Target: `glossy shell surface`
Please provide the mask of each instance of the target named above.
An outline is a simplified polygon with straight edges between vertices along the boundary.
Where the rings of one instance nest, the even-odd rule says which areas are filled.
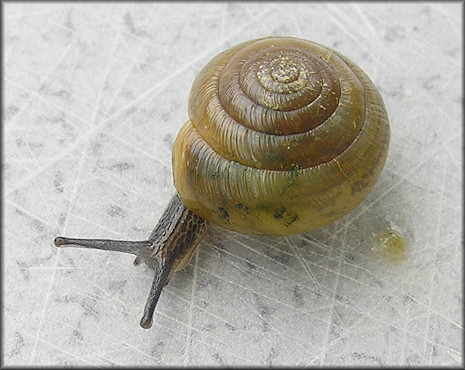
[[[178,134],[173,148],[173,173],[175,187],[183,203],[196,214],[214,223],[229,229],[245,233],[284,235],[303,232],[321,227],[345,215],[363,201],[374,186],[384,165],[388,151],[390,131],[386,109],[379,93],[367,75],[350,60],[333,50],[313,42],[296,38],[275,37],[248,41],[233,47],[214,57],[202,70],[193,83],[188,105],[189,119]]]

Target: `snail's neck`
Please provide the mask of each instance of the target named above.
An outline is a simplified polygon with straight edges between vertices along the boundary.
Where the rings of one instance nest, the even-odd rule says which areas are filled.
[[[177,271],[185,267],[201,239],[204,235],[209,224],[206,220],[196,215],[185,207],[177,194],[174,195],[148,239],[151,243],[148,256],[139,256],[150,266],[151,258],[156,258],[161,257],[162,259],[173,263],[172,269]]]

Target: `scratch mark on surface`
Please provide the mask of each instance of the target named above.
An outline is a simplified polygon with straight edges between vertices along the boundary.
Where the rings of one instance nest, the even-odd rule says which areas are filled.
[[[303,34],[300,26],[295,15],[294,8],[294,4],[290,3],[287,5],[286,6],[288,14],[290,14],[293,22],[295,26],[299,37],[303,38]]]
[[[50,229],[54,229],[58,226],[56,225],[52,225],[42,218],[41,218],[35,214],[31,213],[30,211],[19,205],[15,203],[9,199],[6,199],[6,203],[7,203],[14,207],[23,213],[29,216],[29,217],[38,221],[44,225],[48,226]]]
[[[381,66],[385,69],[389,69],[389,66],[385,62],[385,60],[380,60],[372,51],[372,50],[362,43],[361,43],[354,37],[353,33],[348,30],[342,23],[335,18],[333,14],[340,12],[334,4],[324,3],[323,8],[326,12],[329,20],[342,30],[347,36],[349,38],[356,43],[360,45],[360,47],[376,61],[376,64]]]
[[[107,135],[124,144],[133,151],[142,154],[151,160],[158,163],[159,164],[163,167],[166,166],[166,163],[162,161],[162,160],[150,153],[144,150],[140,147],[126,140],[121,137],[116,136],[112,133],[111,132],[107,134]]]
[[[158,322],[154,322],[154,326],[158,326],[172,333],[175,338],[179,337],[183,337],[187,340],[189,340],[204,344],[206,346],[221,350],[233,357],[240,360],[244,361],[245,364],[251,364],[255,363],[253,360],[248,358],[239,356],[237,353],[233,353],[230,347],[220,347],[212,342],[208,342],[203,340],[199,336],[195,337],[189,336],[185,333],[180,331],[177,331],[169,327]],[[214,337],[210,338],[217,342],[224,345],[224,342],[220,339],[222,338]],[[164,316],[170,319],[174,319],[171,317],[166,315]],[[196,330],[195,327],[191,329]]]
[[[341,272],[343,264],[343,260],[342,256],[344,251],[341,251],[339,258],[337,268],[337,272],[335,269],[336,277],[333,286],[332,291],[333,289],[333,294],[331,298],[332,303],[329,312],[327,324],[327,328],[324,336],[323,341],[320,357],[320,366],[324,364],[326,358],[327,350],[331,328],[334,324],[333,319],[333,315],[335,310],[336,302],[336,294],[338,294],[339,284],[339,277],[342,273]],[[346,232],[344,232],[342,245],[345,246]]]
[[[372,207],[387,194],[391,192],[395,188],[410,177],[412,173],[436,156],[439,150],[437,150],[431,154],[426,158],[414,166],[402,176],[391,186],[381,194],[369,204],[361,211],[348,222],[352,223],[358,218]]]
[[[224,318],[216,315],[210,311],[194,302],[190,298],[190,300],[184,298],[182,295],[186,293],[177,288],[171,286],[165,291],[169,294],[172,294],[178,299],[188,304],[192,304],[194,308],[223,323],[232,327],[235,325]],[[186,322],[181,320],[177,319],[171,315],[171,316],[166,313],[164,315],[174,321],[183,326],[187,327]],[[224,309],[224,307],[217,305],[212,302],[208,306],[211,307]],[[239,317],[238,315],[238,319],[244,320],[248,320],[247,318]],[[192,326],[192,330],[200,331]],[[166,311],[172,314],[172,310]]]
[[[39,342],[55,349],[62,353],[66,354],[84,362],[85,363],[89,365],[94,365],[94,364],[81,356],[78,355],[54,344],[43,339],[39,338],[34,338],[33,336],[26,333],[21,333],[30,338],[34,340],[35,340],[34,351],[35,352],[36,347],[38,342]]]
[[[299,261],[299,262],[307,273],[307,274],[311,280],[315,283],[320,290],[322,289],[321,285],[312,272],[305,261],[300,251],[293,242],[291,244],[291,242],[287,236],[283,236],[289,246],[291,247]]]
[[[45,84],[51,76],[60,63],[70,50],[74,42],[71,42],[65,49],[61,55],[57,59],[48,72],[40,81],[38,84],[39,88]],[[23,103],[16,114],[13,119],[6,123],[10,126],[18,119],[24,107],[28,105],[33,95],[31,94]],[[21,88],[24,90],[31,92],[31,91],[21,87],[14,82],[10,80],[3,76],[4,79],[12,84]]]
[[[437,213],[437,217],[436,228],[434,235],[435,255],[432,260],[437,262],[437,256],[440,250],[441,250],[439,242],[443,215],[442,212],[444,200],[444,195],[446,187],[446,182],[447,176],[445,176],[445,170],[443,166],[441,180],[442,178],[442,186],[441,197],[439,203],[439,208]],[[431,311],[428,310],[425,326],[424,335],[424,341],[423,352],[425,356],[428,356],[429,364],[433,364],[434,359],[432,353],[434,346],[431,347],[431,351],[428,355],[427,353],[428,335],[430,328]],[[433,266],[433,270],[430,283],[429,282],[428,307],[434,299],[434,289],[436,285],[434,283],[437,272],[438,267],[436,262],[435,262]]]
[[[236,286],[254,294],[256,294],[261,297],[262,297],[279,304],[280,305],[291,308],[292,311],[300,313],[310,317],[317,320],[325,322],[321,319],[320,318],[309,315],[307,311],[296,309],[292,306],[284,302],[280,301],[265,294],[261,292],[254,291],[254,290],[250,288],[230,280],[228,280],[223,277],[211,272],[212,271],[207,271],[199,267],[199,271],[200,270],[228,283]]]
[[[194,269],[192,281],[190,300],[188,315],[187,330],[185,349],[185,353],[184,364],[187,365],[190,359],[190,352],[191,338],[193,326],[192,322],[193,316],[193,308],[195,300],[195,292],[197,277],[198,261],[199,249],[197,248],[195,252]]]
[[[42,326],[45,319],[45,314],[56,276],[58,264],[58,259],[59,261],[58,254],[58,250],[56,255],[53,268],[45,297],[44,303],[42,309],[39,323],[36,335],[34,339],[34,344],[31,353],[30,365],[33,365],[35,360],[35,356],[37,349],[38,343],[44,341],[39,338],[40,333],[42,329]],[[59,350],[63,351],[62,349]]]
[[[297,345],[306,352],[309,353],[316,358],[319,359],[319,356],[309,349],[308,347],[311,343],[303,338],[291,337],[287,335],[270,321],[267,318],[267,324],[273,329],[274,333],[278,334],[285,342],[292,342]],[[244,305],[248,306],[250,311],[256,311],[257,307],[244,300],[242,296],[238,294],[238,298],[242,301]],[[274,343],[270,338],[264,337],[270,344]],[[255,332],[263,337],[264,332],[262,331]],[[252,333],[249,330],[248,333]]]

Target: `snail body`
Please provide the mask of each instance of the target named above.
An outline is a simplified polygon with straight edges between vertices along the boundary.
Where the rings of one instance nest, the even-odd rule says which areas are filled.
[[[150,328],[153,312],[162,288],[174,272],[185,266],[210,223],[243,233],[275,235],[286,235],[304,232],[321,227],[345,215],[363,201],[376,183],[387,157],[390,132],[387,114],[381,96],[367,75],[350,60],[333,50],[313,42],[295,38],[271,37],[244,42],[217,55],[199,73],[192,86],[188,106],[189,119],[181,129],[174,143],[172,159],[174,183],[177,193],[147,241],[133,242],[56,238],[56,246],[74,246],[121,251],[136,254],[135,265],[142,261],[157,271],[141,325]]]

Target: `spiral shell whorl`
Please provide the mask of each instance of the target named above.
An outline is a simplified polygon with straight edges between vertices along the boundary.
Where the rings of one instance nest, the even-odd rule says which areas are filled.
[[[337,80],[330,69],[305,49],[289,45],[269,45],[266,40],[253,44],[243,49],[231,58],[220,76],[219,89],[220,101],[225,110],[238,122],[251,129],[273,135],[294,134],[302,133],[319,125],[332,113],[338,102],[338,88],[331,89],[333,84],[337,85]],[[258,46],[265,43],[263,47]]]
[[[343,215],[359,204],[372,188],[385,161],[389,139],[389,127],[382,99],[367,76],[349,60],[332,50],[313,42],[292,38],[265,38],[240,44],[218,55],[207,64],[194,81],[189,100],[189,120],[178,135],[173,153],[173,170],[176,188],[186,206],[203,217],[228,228],[243,232],[273,234],[289,234],[319,227]]]

